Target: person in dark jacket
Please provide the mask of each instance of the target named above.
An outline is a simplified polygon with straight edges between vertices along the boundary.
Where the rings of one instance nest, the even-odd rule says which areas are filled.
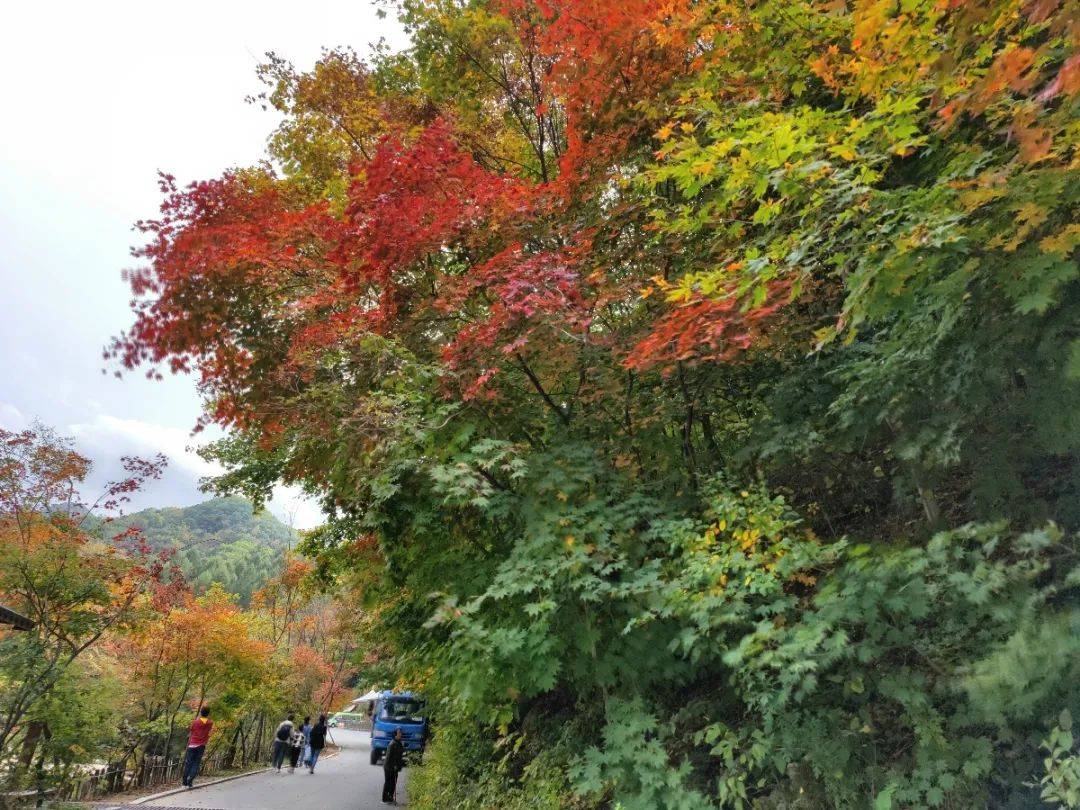
[[[387,749],[384,764],[384,785],[382,799],[383,804],[396,804],[395,800],[397,779],[400,771],[404,766],[404,748],[402,740],[402,732],[400,728],[395,730],[394,737]]]
[[[277,728],[275,734],[273,750],[272,766],[279,774],[285,758],[289,751],[289,742],[294,729],[294,714],[289,714],[286,720],[282,721]]]
[[[309,757],[305,763],[308,767],[309,773],[314,773],[314,769],[321,752],[325,746],[325,741],[328,729],[326,715],[320,715],[316,724],[311,730],[309,734]]]

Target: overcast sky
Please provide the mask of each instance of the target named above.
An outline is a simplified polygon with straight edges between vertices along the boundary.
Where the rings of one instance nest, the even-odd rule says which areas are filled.
[[[156,171],[162,168],[184,181],[216,176],[228,167],[249,165],[259,159],[276,118],[243,99],[261,88],[253,73],[261,54],[271,49],[303,68],[314,63],[322,47],[350,45],[362,53],[381,37],[400,47],[402,36],[391,19],[380,20],[368,1],[188,0],[179,4],[112,0],[94,2],[7,3],[0,28],[0,73],[5,79],[0,111],[0,427],[19,428],[37,419],[75,438],[78,448],[98,465],[92,487],[115,475],[119,455],[167,453],[171,464],[163,480],[150,487],[133,507],[185,505],[204,499],[195,482],[215,471],[188,450],[200,406],[191,380],[184,376],[151,383],[135,373],[120,380],[102,374],[101,348],[129,323],[128,292],[119,275],[131,263],[128,248],[138,240],[131,223],[157,213]],[[318,509],[282,490],[270,508],[302,528],[319,523]]]

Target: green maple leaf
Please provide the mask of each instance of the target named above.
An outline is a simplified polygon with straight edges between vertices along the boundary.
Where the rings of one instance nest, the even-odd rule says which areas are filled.
[[[1067,379],[1074,380],[1080,380],[1080,339],[1076,339],[1071,342],[1068,352],[1068,356],[1065,367],[1065,375]]]

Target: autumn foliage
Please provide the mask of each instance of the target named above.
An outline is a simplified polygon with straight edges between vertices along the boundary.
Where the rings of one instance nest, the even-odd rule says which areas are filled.
[[[152,553],[138,531],[109,532],[107,520],[100,529],[91,518],[90,509],[113,513],[149,479],[159,476],[165,462],[129,458],[122,461],[127,477],[109,484],[95,501],[84,501],[82,490],[91,462],[46,428],[37,426],[16,432],[0,429],[0,603],[31,620],[31,628],[0,634],[0,746],[7,783],[17,784],[25,778],[40,742],[49,738],[49,727],[44,717],[57,694],[65,694],[78,680],[104,639],[131,630],[140,620],[144,600],[158,586],[166,567],[168,557]]]
[[[140,225],[149,242],[136,250],[134,325],[106,353],[122,367],[197,373],[210,418],[231,431],[214,450],[229,469],[220,486],[264,499],[277,479],[302,483],[323,499],[328,523],[306,540],[311,582],[345,584],[359,605],[370,671],[428,685],[458,729],[423,796],[465,785],[460,806],[507,806],[548,795],[551,806],[710,807],[1012,806],[1029,798],[1035,769],[1046,796],[1064,795],[1070,763],[1059,724],[1049,766],[1037,763],[1039,744],[1077,696],[1048,685],[1028,690],[1024,717],[992,710],[1014,699],[1032,627],[1066,650],[1076,605],[1043,597],[1067,586],[1080,477],[1077,117],[1080,31],[1076,0],[682,2],[678,0],[402,0],[396,7],[411,42],[402,53],[330,51],[308,72],[271,55],[259,71],[281,120],[269,143],[270,164],[183,187],[164,177],[161,216]],[[285,578],[259,597],[277,633],[291,612]],[[475,781],[509,750],[507,772]],[[1068,654],[1044,666],[1067,682]],[[463,765],[460,750],[487,752]]]
[[[77,781],[86,765],[106,760],[117,773],[115,789],[127,779],[142,780],[152,765],[165,766],[182,754],[192,712],[210,704],[218,730],[209,751],[240,767],[265,755],[270,725],[285,710],[319,713],[337,708],[348,693],[355,642],[348,608],[314,592],[307,581],[312,565],[291,556],[249,610],[217,584],[196,595],[167,551],[154,552],[138,529],[116,529],[117,510],[148,480],[161,475],[163,460],[123,459],[126,477],[108,485],[96,501],[86,502],[81,490],[92,465],[67,442],[43,427],[18,432],[0,430],[0,604],[30,619],[30,629],[0,632],[0,743],[6,784],[64,791]]]

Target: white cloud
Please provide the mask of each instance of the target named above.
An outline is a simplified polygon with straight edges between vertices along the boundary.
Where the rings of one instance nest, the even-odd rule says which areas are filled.
[[[10,403],[0,401],[0,427],[9,430],[21,430],[27,426],[28,421],[19,409]]]
[[[273,499],[268,505],[268,509],[284,523],[297,529],[307,529],[324,523],[325,519],[317,503],[303,493],[299,487],[278,485],[273,492]]]
[[[224,471],[220,464],[205,460],[196,453],[197,448],[213,439],[214,434],[193,436],[189,431],[136,419],[119,418],[108,414],[98,414],[92,422],[70,425],[69,431],[74,438],[78,450],[96,463],[86,483],[86,496],[92,500],[111,481],[123,477],[120,461],[122,456],[152,457],[161,452],[168,460],[168,465],[161,479],[149,482],[124,510],[131,511],[149,507],[186,506],[206,500],[209,496],[198,488],[200,479],[217,475]],[[268,509],[280,519],[298,529],[310,528],[323,522],[319,507],[296,487],[277,486]]]
[[[189,476],[205,476],[219,474],[222,470],[220,465],[204,460],[193,451],[207,440],[194,440],[190,433],[182,429],[155,424],[136,419],[126,419],[100,413],[91,423],[72,425],[69,430],[81,447],[89,446],[98,449],[111,449],[114,455],[150,455],[163,452],[169,459],[170,467],[177,468]]]
[[[34,125],[0,127],[0,284],[5,292],[4,318],[0,318],[0,426],[22,428],[35,418],[75,436],[81,451],[97,463],[88,490],[120,475],[119,456],[166,453],[171,465],[162,480],[152,483],[130,507],[188,505],[207,497],[197,489],[198,479],[219,471],[186,448],[207,438],[191,436],[187,429],[199,415],[200,399],[190,379],[179,377],[153,384],[132,373],[120,381],[101,373],[101,347],[131,323],[130,292],[119,271],[132,263],[128,246],[141,240],[130,225],[158,211],[157,169],[172,171],[182,182],[216,176],[230,166],[251,165],[260,159],[279,116],[243,101],[263,89],[254,72],[265,50],[274,50],[306,69],[318,58],[321,46],[353,45],[363,54],[367,44],[385,36],[396,46],[404,45],[404,32],[393,20],[380,19],[373,4],[309,0],[301,15],[289,0],[193,0],[179,5],[117,0],[94,4],[60,0],[48,3],[6,3],[0,31],[0,74],[20,78],[5,85],[6,106]],[[320,522],[317,508],[294,489],[278,488],[270,509],[301,528]],[[49,301],[48,317],[42,315],[41,301]]]

